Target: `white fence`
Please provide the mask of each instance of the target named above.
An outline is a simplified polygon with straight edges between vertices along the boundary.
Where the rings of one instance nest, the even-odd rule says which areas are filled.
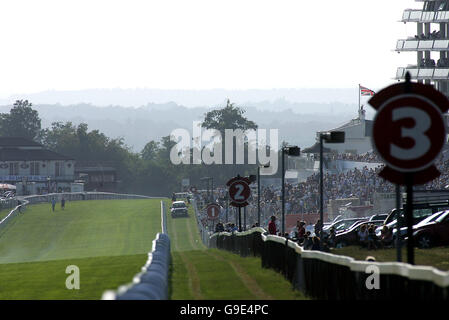
[[[363,299],[404,299],[449,300],[449,271],[444,272],[429,266],[414,266],[406,263],[390,262],[377,262],[357,261],[353,258],[322,252],[305,250],[296,243],[279,236],[265,234],[265,229],[255,228],[246,232],[230,234],[226,232],[214,234],[210,240],[210,247],[224,249],[244,256],[253,255],[260,256],[263,267],[272,268],[284,274],[287,279],[291,281],[295,288],[312,297],[320,299],[340,299],[344,300]],[[366,286],[366,282],[373,272],[373,266],[379,276],[379,288],[372,290]]]

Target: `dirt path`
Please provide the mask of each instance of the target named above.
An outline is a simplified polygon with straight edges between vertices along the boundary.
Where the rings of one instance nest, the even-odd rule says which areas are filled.
[[[167,219],[169,220],[170,233],[173,238],[174,249],[179,255],[183,263],[186,267],[188,271],[189,277],[189,289],[195,299],[199,300],[203,300],[204,298],[201,291],[199,278],[198,273],[195,267],[185,254],[179,250],[178,241],[178,233],[176,229],[173,225],[173,222],[171,218]],[[194,247],[191,233],[189,223],[187,224],[189,231],[189,237],[192,247]]]
[[[221,256],[212,252],[208,249],[205,253],[217,260],[227,263],[232,267],[235,273],[241,280],[249,291],[255,296],[259,299],[264,300],[272,300],[274,298],[264,292],[253,278],[248,275],[245,271],[239,264],[232,261],[227,260]]]
[[[196,300],[204,300],[204,296],[202,294],[200,286],[200,282],[197,270],[190,260],[187,258],[183,252],[178,252],[182,260],[188,271],[189,277],[189,288],[192,294]]]

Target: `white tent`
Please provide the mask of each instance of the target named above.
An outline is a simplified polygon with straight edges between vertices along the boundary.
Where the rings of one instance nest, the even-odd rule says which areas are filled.
[[[16,186],[15,185],[7,184],[0,184],[0,189],[16,190]]]

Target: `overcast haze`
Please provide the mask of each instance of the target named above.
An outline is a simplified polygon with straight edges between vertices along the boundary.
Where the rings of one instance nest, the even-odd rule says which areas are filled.
[[[222,89],[322,88],[356,88],[358,83],[376,90],[391,83],[397,67],[415,62],[413,55],[393,52],[397,39],[415,34],[415,24],[398,23],[405,8],[418,8],[423,5],[412,0],[358,1],[354,0],[288,1],[281,0],[265,1],[166,0],[162,1],[14,1],[0,2],[2,41],[0,54],[0,96],[3,102],[12,96],[50,90],[67,91],[99,88]]]

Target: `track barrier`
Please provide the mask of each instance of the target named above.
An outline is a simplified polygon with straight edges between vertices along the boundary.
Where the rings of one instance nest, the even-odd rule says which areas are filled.
[[[211,236],[209,242],[210,247],[227,250],[242,256],[260,256],[262,267],[271,268],[281,273],[292,283],[294,288],[312,298],[331,300],[377,300],[404,299],[449,300],[449,272],[444,272],[432,267],[424,266],[415,266],[404,263],[393,262],[383,263],[377,262],[357,261],[353,258],[317,251],[304,250],[297,243],[280,236],[267,235],[265,230],[261,228],[254,228],[245,232],[227,233],[228,232],[217,233]],[[367,284],[373,276],[373,268],[379,271],[378,276],[379,280],[378,287],[369,289]]]

